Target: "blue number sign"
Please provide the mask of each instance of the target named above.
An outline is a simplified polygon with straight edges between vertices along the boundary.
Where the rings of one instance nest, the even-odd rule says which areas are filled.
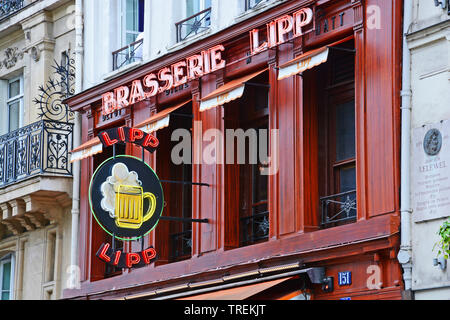
[[[339,286],[343,286],[350,285],[352,284],[351,273],[350,271],[347,271],[343,272],[339,272],[338,277],[338,282]]]

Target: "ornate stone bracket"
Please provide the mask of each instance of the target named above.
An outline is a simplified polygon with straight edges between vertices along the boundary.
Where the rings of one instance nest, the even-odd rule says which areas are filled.
[[[63,208],[70,205],[70,199],[66,193],[55,197],[30,195],[4,203],[0,204],[0,236],[2,235],[5,228],[17,236],[27,231],[33,231],[37,229],[42,228],[50,224],[58,224],[61,222],[63,215]]]
[[[3,60],[0,60],[0,71],[4,66],[4,68],[9,69],[13,68],[19,60],[22,60],[24,56],[24,52],[16,47],[12,47],[14,48],[7,48],[4,53],[5,57]]]

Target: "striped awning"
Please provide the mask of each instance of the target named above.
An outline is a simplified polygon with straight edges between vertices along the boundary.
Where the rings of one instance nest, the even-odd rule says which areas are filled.
[[[282,80],[294,75],[301,73],[307,70],[326,62],[328,60],[329,52],[329,47],[324,47],[319,49],[308,52],[286,63],[279,67],[279,71],[278,80]]]
[[[171,107],[167,108],[156,114],[152,116],[146,120],[136,125],[135,128],[139,129],[147,133],[151,133],[169,126],[171,113],[181,108],[192,101],[192,98],[181,103]]]
[[[152,133],[156,131],[169,126],[170,120],[170,114],[184,106],[192,100],[190,99],[172,107],[167,108],[145,120],[134,127],[143,131],[147,133]],[[70,162],[72,163],[103,152],[103,145],[98,137],[96,137],[88,141],[71,151],[71,158]]]
[[[94,155],[102,152],[103,150],[103,146],[99,138],[97,137],[96,137],[88,141],[71,151],[71,158],[70,162],[72,163]]]
[[[338,50],[337,46],[352,39],[354,37],[350,36],[335,42],[329,45],[313,50],[309,51],[278,67],[279,71],[278,80],[282,80],[294,75],[301,73],[305,71],[313,68],[319,65],[328,61],[330,50],[334,48]]]
[[[205,97],[201,100],[200,109],[200,113],[210,109],[227,103],[236,99],[241,98],[244,92],[246,82],[256,77],[262,73],[268,70],[267,67],[266,69],[256,72],[238,79],[233,80],[227,83],[214,91]]]

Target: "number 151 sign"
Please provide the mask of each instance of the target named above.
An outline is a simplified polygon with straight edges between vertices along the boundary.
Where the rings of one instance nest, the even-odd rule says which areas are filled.
[[[339,272],[338,277],[338,282],[339,286],[343,286],[350,285],[352,284],[351,273],[350,271],[347,271],[343,272]]]

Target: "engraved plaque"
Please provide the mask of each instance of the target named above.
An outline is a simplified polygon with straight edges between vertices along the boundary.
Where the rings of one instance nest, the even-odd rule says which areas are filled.
[[[411,189],[413,217],[413,222],[419,222],[450,216],[450,122],[450,121],[442,121],[442,122],[413,129],[412,138],[411,181]]]

